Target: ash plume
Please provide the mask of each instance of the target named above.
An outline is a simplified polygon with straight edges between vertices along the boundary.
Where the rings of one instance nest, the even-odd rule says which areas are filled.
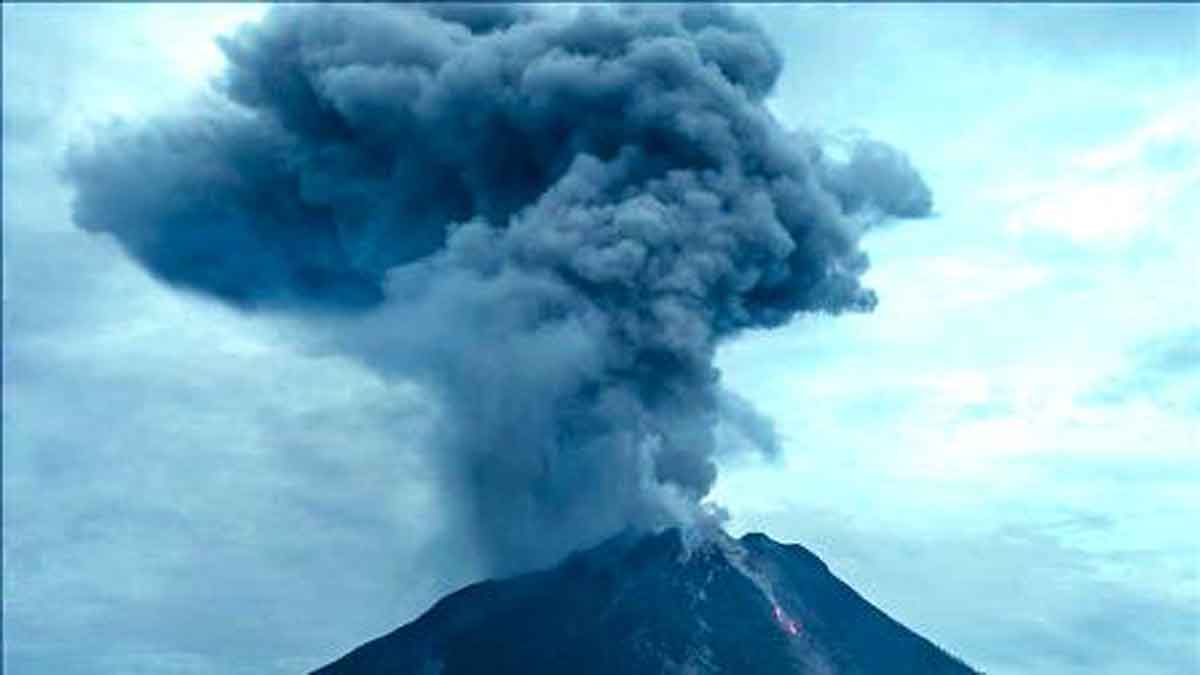
[[[717,345],[744,330],[777,327],[801,312],[870,311],[877,298],[858,282],[868,263],[857,242],[866,229],[884,218],[928,215],[930,192],[901,153],[868,140],[838,162],[809,137],[787,132],[763,105],[782,69],[781,54],[754,22],[730,9],[710,6],[586,7],[574,12],[536,7],[373,5],[280,6],[220,43],[230,63],[207,106],[165,118],[110,125],[68,156],[67,175],[76,188],[74,219],[84,229],[112,234],[132,258],[165,283],[220,299],[236,308],[301,317],[311,329],[386,376],[420,381],[437,400],[440,415],[430,455],[442,470],[451,499],[447,505],[498,572],[542,564],[626,527],[649,527],[695,518],[716,477],[717,426],[723,419],[765,453],[777,446],[769,422],[723,389],[713,361]]]

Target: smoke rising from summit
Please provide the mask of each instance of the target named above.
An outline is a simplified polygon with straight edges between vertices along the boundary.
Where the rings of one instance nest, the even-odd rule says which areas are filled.
[[[858,280],[868,266],[858,238],[880,219],[929,215],[931,193],[902,154],[879,141],[859,140],[844,162],[824,152],[814,139],[786,131],[763,105],[783,66],[779,52],[753,22],[731,9],[705,6],[587,7],[573,13],[505,6],[281,6],[221,43],[230,65],[203,109],[154,120],[111,124],[68,156],[67,175],[76,188],[74,219],[84,229],[112,234],[135,261],[170,285],[215,297],[238,308],[301,317],[317,332],[382,374],[421,382],[437,399],[440,415],[431,453],[454,500],[447,505],[498,573],[541,564],[628,526],[652,526],[694,518],[716,478],[717,424],[723,420],[753,446],[770,453],[777,447],[768,421],[722,387],[713,360],[718,344],[746,329],[775,327],[801,312],[869,311],[877,300]]]

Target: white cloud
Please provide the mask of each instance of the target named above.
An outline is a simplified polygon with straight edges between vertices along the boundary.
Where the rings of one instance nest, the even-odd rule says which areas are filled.
[[[1025,181],[993,188],[990,195],[1015,204],[1007,225],[1008,230],[1017,234],[1035,232],[1055,234],[1080,244],[1120,245],[1157,227],[1168,228],[1178,223],[1165,222],[1180,202],[1200,191],[1200,103],[1191,102],[1156,117],[1118,141],[1077,154],[1069,159],[1067,169],[1059,176],[1049,181]]]
[[[1175,199],[1200,186],[1200,171],[1192,171],[1161,175],[1133,172],[1114,178],[1097,178],[1069,179],[1059,182],[1018,207],[1008,223],[1008,229],[1014,233],[1047,232],[1062,235],[1079,244],[1122,244],[1151,227]]]
[[[1162,114],[1119,141],[1078,155],[1072,162],[1086,171],[1118,170],[1131,164],[1135,164],[1171,148],[1195,150],[1200,144],[1200,101],[1191,101]]]
[[[931,328],[930,317],[942,317],[1003,302],[1017,295],[1031,291],[1053,281],[1052,271],[1047,267],[1000,252],[974,251],[969,250],[953,253],[935,253],[882,263],[867,273],[866,284],[880,290],[884,297],[875,313],[883,317],[906,318],[911,329]]]
[[[193,86],[198,86],[218,72],[226,61],[214,40],[214,36],[227,34],[241,24],[261,18],[268,7],[264,2],[241,3],[167,4],[151,4],[138,14],[138,24],[144,28],[140,39],[145,41],[146,48],[168,60],[170,69]]]

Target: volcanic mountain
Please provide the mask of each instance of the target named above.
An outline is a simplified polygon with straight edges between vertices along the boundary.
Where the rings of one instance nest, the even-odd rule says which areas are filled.
[[[719,533],[696,537],[672,529],[650,535],[622,534],[590,550],[574,554],[555,567],[507,579],[473,584],[440,600],[420,618],[358,648],[313,675],[591,675],[640,674],[969,675],[977,672],[884,614],[832,574],[821,560],[800,545],[782,545],[759,533],[735,539]]]

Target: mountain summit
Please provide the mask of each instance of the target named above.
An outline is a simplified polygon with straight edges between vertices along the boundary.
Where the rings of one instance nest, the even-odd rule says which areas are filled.
[[[972,675],[975,671],[877,609],[832,574],[816,556],[799,545],[782,545],[759,533],[734,539],[720,532],[697,540],[674,529],[651,535],[622,534],[588,551],[577,553],[551,569],[469,586],[442,599],[416,621],[363,645],[313,675],[597,675],[634,674]]]

